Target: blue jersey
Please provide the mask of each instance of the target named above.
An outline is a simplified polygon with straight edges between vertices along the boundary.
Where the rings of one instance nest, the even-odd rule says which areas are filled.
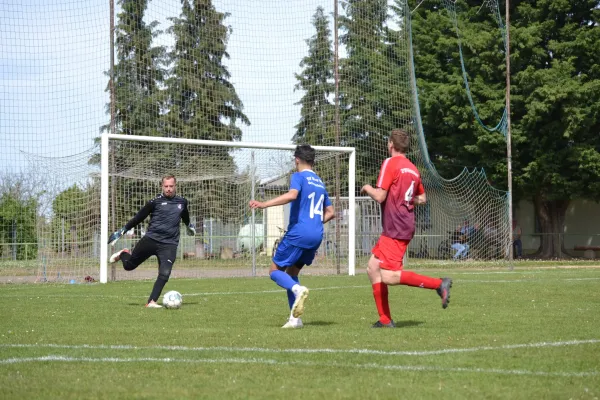
[[[294,173],[291,178],[290,189],[298,190],[298,195],[295,200],[291,202],[289,223],[286,238],[291,245],[306,249],[317,249],[320,245],[323,235],[323,225],[324,209],[332,204],[325,187],[320,177],[311,170],[302,170],[304,171]]]

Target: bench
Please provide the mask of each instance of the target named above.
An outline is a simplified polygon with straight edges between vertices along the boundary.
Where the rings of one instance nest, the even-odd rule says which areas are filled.
[[[584,258],[592,259],[596,258],[596,252],[600,250],[600,246],[579,245],[578,246],[574,246],[574,250],[579,251],[584,251]]]

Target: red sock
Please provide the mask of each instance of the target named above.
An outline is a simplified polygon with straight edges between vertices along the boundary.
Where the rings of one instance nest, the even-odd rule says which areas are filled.
[[[380,317],[379,321],[384,324],[389,324],[391,321],[391,317],[388,300],[388,288],[386,284],[380,282],[372,285],[373,290],[373,294],[378,312]]]
[[[391,315],[388,298],[388,285],[383,283],[381,283],[381,295],[382,301],[383,311],[386,317],[387,317],[391,320]]]
[[[400,284],[409,286],[425,288],[430,289],[437,289],[441,284],[442,280],[439,278],[433,278],[426,276],[420,275],[410,271],[402,270],[400,278]]]

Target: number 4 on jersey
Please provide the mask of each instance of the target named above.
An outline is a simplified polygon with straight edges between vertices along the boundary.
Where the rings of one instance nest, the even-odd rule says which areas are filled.
[[[410,187],[407,190],[405,194],[405,198],[404,200],[408,203],[412,200],[414,192],[415,181],[413,180],[411,183]]]
[[[316,204],[314,203],[315,193],[316,192],[313,192],[307,197],[311,199],[310,212],[310,218],[313,219],[315,215],[320,215],[321,217],[320,218],[322,222],[323,220],[323,208],[324,194],[321,194],[321,195]]]

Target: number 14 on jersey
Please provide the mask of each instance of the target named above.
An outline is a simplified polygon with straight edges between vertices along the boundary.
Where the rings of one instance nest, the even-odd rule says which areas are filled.
[[[321,194],[320,198],[318,200],[315,205],[315,192],[313,192],[307,197],[311,200],[310,209],[310,218],[313,219],[316,215],[320,215],[320,218],[322,222],[323,220],[323,208],[324,194]]]

